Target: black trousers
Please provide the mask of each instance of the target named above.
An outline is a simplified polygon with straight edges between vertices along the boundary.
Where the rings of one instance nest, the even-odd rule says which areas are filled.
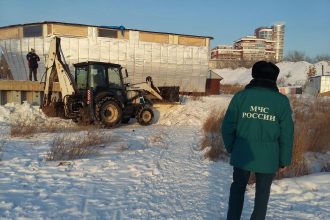
[[[244,197],[246,189],[247,184],[250,176],[250,171],[246,171],[236,167],[234,167],[233,177],[233,181],[230,189],[229,206],[227,214],[227,220],[240,220],[244,202]],[[270,194],[270,190],[272,181],[275,174],[255,173],[256,177],[256,188],[254,208],[253,212],[251,216],[251,220],[264,220],[266,216],[268,202]]]
[[[34,80],[37,81],[37,68],[29,68],[29,80],[32,81],[32,72],[33,74]]]

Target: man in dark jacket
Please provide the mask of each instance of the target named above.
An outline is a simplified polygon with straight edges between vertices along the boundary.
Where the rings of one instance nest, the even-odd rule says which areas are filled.
[[[34,80],[37,81],[37,75],[38,61],[40,61],[40,59],[38,55],[36,54],[34,49],[30,49],[32,50],[26,55],[26,59],[28,60],[29,72],[29,80],[32,81],[32,72],[33,74]]]
[[[255,63],[252,69],[252,74],[253,80],[241,91],[235,94],[228,107],[222,126],[222,135],[226,150],[230,153],[230,164],[234,167],[233,178],[230,190],[229,205],[227,216],[227,220],[239,220],[241,216],[244,200],[244,195],[251,171],[256,174],[256,189],[254,209],[251,218],[255,220],[261,220],[265,219],[272,180],[277,171],[283,172],[291,162],[293,139],[293,126],[291,106],[287,97],[279,93],[276,82],[280,69],[271,62],[260,61]]]

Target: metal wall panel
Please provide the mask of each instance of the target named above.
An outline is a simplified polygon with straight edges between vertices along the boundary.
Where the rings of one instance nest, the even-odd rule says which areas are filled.
[[[168,63],[171,64],[176,64],[177,62],[177,45],[169,45],[168,48]]]
[[[110,41],[108,40],[101,39],[99,40],[100,50],[100,58],[102,62],[110,62],[110,52],[109,54],[110,48]]]
[[[118,63],[119,61],[119,42],[116,40],[111,39],[110,42],[110,62],[114,63]]]
[[[330,91],[330,76],[320,76],[321,80],[320,78],[320,93],[326,92]]]
[[[126,63],[127,57],[127,46],[128,48],[127,44],[128,45],[127,41],[123,40],[119,40],[118,51],[119,49],[118,53],[119,57],[118,59],[120,63]]]
[[[27,80],[28,79],[29,71],[28,62],[26,58],[26,56],[30,50],[29,45],[29,39],[25,38],[24,37],[21,41],[21,45],[22,45],[21,49],[21,53],[25,56],[23,57],[24,65],[23,63],[24,67],[24,72],[21,72],[22,78],[23,76],[24,80]],[[39,56],[41,60],[42,59],[44,58]]]
[[[129,31],[129,40],[133,43],[139,43],[139,31]]]
[[[45,61],[44,46],[44,39],[42,38],[35,38],[34,43],[35,44],[34,47],[36,48],[34,48],[40,59],[39,63],[38,61],[38,67],[39,65],[37,72],[37,79],[40,80],[43,75],[45,71]]]
[[[134,82],[140,82],[144,81],[143,77],[143,73],[144,69],[143,70],[144,64],[143,66],[144,58],[144,45],[142,44],[136,44],[135,47],[135,66],[134,78]]]
[[[89,40],[88,55],[88,60],[91,61],[100,61],[100,46],[96,40],[97,39],[87,39]],[[110,59],[111,61],[111,58]]]
[[[74,69],[73,64],[78,63],[79,61],[79,40],[76,38],[70,38],[70,57],[66,58],[69,59],[66,61],[70,63],[69,68],[72,74],[74,74]]]
[[[10,48],[12,59],[13,64],[14,62],[15,69],[17,73],[17,74],[25,72],[24,69],[24,63],[21,51],[20,42],[20,40],[16,39],[12,39],[10,43]],[[24,75],[23,76],[24,78]]]
[[[15,45],[17,41],[16,39],[12,39],[10,40],[6,40],[5,43],[5,51],[6,49],[5,57],[11,70],[14,79],[23,80],[27,77],[20,73],[20,71],[21,71],[17,61],[18,53],[19,52],[15,51]]]
[[[156,85],[161,86],[180,86],[180,91],[193,91],[204,92],[208,69],[208,54],[209,48],[201,46],[188,46],[176,44],[169,44],[150,42],[143,42],[139,41],[139,31],[129,31],[129,40],[91,36],[87,38],[61,37],[62,43],[61,45],[66,61],[69,65],[71,71],[73,71],[73,64],[90,60],[106,62],[118,63],[127,68],[130,82],[137,83],[145,80],[146,76],[151,75]],[[24,80],[28,80],[28,68],[25,56],[31,48],[35,48],[37,53],[40,57],[38,73],[39,80],[45,70],[44,64],[47,56],[51,37],[43,38],[29,38],[5,40],[0,40],[0,45],[4,53],[15,79]]]
[[[78,61],[80,62],[84,62],[88,61],[89,57],[89,39],[85,38],[80,38],[78,41],[79,46]]]

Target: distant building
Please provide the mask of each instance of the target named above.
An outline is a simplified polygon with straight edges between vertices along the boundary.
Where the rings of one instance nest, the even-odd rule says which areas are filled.
[[[328,93],[330,92],[330,75],[319,75],[317,76],[309,77],[309,78],[305,91],[307,93],[314,95]]]
[[[260,27],[256,29],[255,30],[255,36],[258,38],[270,40],[274,39],[273,38],[273,29],[271,28],[264,27]]]
[[[281,24],[276,24],[272,26],[273,32],[273,39],[275,42],[274,51],[275,49],[275,60],[278,62],[282,60],[283,58],[284,44],[285,26],[283,23],[279,23]]]
[[[271,28],[265,27],[260,27],[255,30],[254,36],[249,36],[243,37],[238,40],[234,42],[233,46],[227,45],[220,45],[216,47],[211,50],[211,59],[224,60],[245,61],[249,61],[266,60],[278,62],[283,59],[284,39],[284,31],[285,27],[284,24],[274,24]]]
[[[211,59],[231,60],[241,60],[242,58],[242,54],[240,49],[234,49],[234,47],[230,45],[218,45],[217,47],[212,50],[211,55]]]
[[[220,94],[220,82],[223,78],[218,73],[211,70],[210,69],[206,83],[206,89],[205,94],[208,95],[216,95]]]
[[[28,64],[25,56],[33,47],[40,58],[38,73],[38,78],[40,80],[45,71],[45,64],[51,39],[55,36],[61,37],[61,46],[66,61],[71,71],[74,69],[73,64],[86,61],[95,61],[108,62],[120,64],[128,69],[129,77],[131,83],[144,82],[147,76],[151,76],[156,86],[179,86],[181,91],[189,92],[193,91],[200,92],[205,92],[205,86],[209,69],[208,65],[210,48],[210,41],[213,37],[149,31],[131,29],[127,29],[123,27],[103,26],[98,26],[57,22],[43,22],[39,23],[22,24],[0,27],[0,47],[9,66],[14,80],[28,80]]]

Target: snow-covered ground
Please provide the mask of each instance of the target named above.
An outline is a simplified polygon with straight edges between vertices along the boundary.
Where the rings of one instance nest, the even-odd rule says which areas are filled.
[[[314,66],[316,71],[316,75],[322,75],[322,64],[323,66],[323,73],[330,75],[330,63],[326,61],[322,61],[315,64],[311,64],[302,60],[301,62],[281,62],[276,64],[280,69],[280,73],[278,77],[282,82],[280,83],[283,85],[303,85],[307,80],[307,73],[310,67]],[[211,70],[220,75],[224,79],[220,82],[223,84],[240,84],[244,85],[248,83],[252,79],[251,74],[251,68],[239,68],[234,70],[230,69],[217,69]]]
[[[0,219],[211,219],[225,219],[229,191],[232,175],[232,167],[223,161],[214,162],[203,159],[203,152],[198,150],[202,136],[201,125],[212,109],[225,110],[232,96],[222,96],[205,97],[199,101],[188,100],[182,105],[156,105],[156,121],[153,125],[144,127],[134,123],[111,130],[99,129],[107,135],[112,135],[113,141],[104,145],[100,156],[70,161],[61,164],[57,161],[46,161],[45,157],[56,133],[46,133],[36,134],[31,137],[10,137],[10,126],[19,120],[31,123],[36,121],[41,124],[59,124],[63,127],[76,126],[67,120],[53,119],[46,118],[37,107],[33,107],[28,104],[0,106],[0,146],[4,147],[0,163]],[[273,181],[268,213],[268,219],[330,219],[330,173],[315,173],[308,176]],[[248,219],[253,208],[254,186],[248,188],[242,219]],[[85,132],[77,131],[71,133],[74,138],[80,137]]]

